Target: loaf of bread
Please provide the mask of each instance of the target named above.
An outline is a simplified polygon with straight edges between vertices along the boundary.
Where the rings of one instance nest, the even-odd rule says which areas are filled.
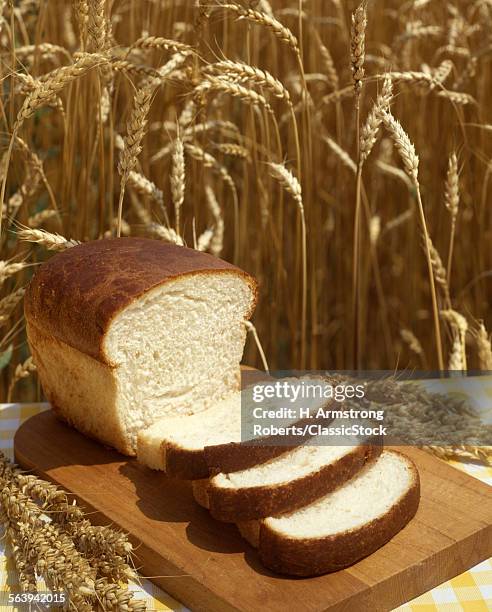
[[[40,267],[29,286],[25,300],[25,312],[28,339],[44,391],[57,415],[83,432],[129,455],[135,455],[137,433],[165,415],[194,413],[205,409],[238,389],[240,382],[240,365],[246,334],[244,320],[251,316],[256,302],[256,281],[245,272],[213,256],[182,247],[142,238],[120,238],[85,243],[58,254]]]
[[[400,531],[416,513],[420,498],[420,486],[418,472],[412,461],[400,453],[385,450],[375,461],[370,463],[346,484],[299,510],[256,521],[249,521],[237,524],[241,533],[259,552],[260,557],[265,566],[280,573],[298,576],[313,576],[338,570],[353,564],[364,557],[376,551]]]

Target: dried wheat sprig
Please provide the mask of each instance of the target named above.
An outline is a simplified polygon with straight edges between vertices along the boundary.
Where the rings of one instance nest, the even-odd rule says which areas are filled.
[[[223,248],[224,238],[224,221],[222,212],[214,191],[209,185],[205,185],[205,190],[206,198],[209,209],[214,219],[214,223],[213,234],[210,245],[210,252],[217,257],[220,256]]]
[[[441,315],[449,324],[453,334],[453,344],[449,359],[448,370],[467,370],[466,347],[466,335],[468,328],[468,324],[465,317],[463,315],[452,309],[442,310]]]
[[[184,202],[186,174],[185,167],[184,144],[178,133],[174,145],[174,151],[172,157],[172,170],[170,180],[172,201],[174,206],[175,216],[175,228],[178,235],[180,234],[181,218],[181,210]]]
[[[351,40],[351,61],[352,75],[356,100],[360,95],[362,85],[362,81],[364,77],[365,43],[367,21],[367,8],[366,1],[364,0],[352,15]]]
[[[301,184],[291,171],[283,164],[270,162],[269,165],[273,176],[280,184],[292,197],[297,205],[301,220],[301,235],[302,243],[301,247],[302,265],[302,291],[301,314],[301,368],[305,362],[306,348],[307,299],[307,232]]]
[[[382,89],[369,113],[365,123],[362,128],[360,138],[360,156],[362,165],[366,161],[377,139],[377,136],[382,120],[381,112],[389,109],[392,98],[392,80],[387,76],[384,80]]]
[[[205,72],[214,74],[220,77],[230,77],[237,82],[247,82],[252,83],[269,91],[276,97],[284,100],[287,104],[292,105],[289,92],[280,80],[276,78],[269,72],[247,64],[242,62],[227,60],[223,60],[210,65],[205,68]]]
[[[477,347],[480,369],[492,371],[492,346],[490,337],[484,325],[483,321],[480,321],[478,327],[475,332],[474,335]]]
[[[48,587],[54,590],[65,589],[69,594],[72,604],[82,612],[91,612],[92,608],[86,597],[94,594],[94,584],[95,574],[87,561],[78,552],[69,536],[54,524],[45,522],[42,518],[42,511],[31,499],[21,492],[19,488],[12,479],[4,479],[0,495],[2,511],[5,520],[11,526],[15,526],[19,533],[18,544],[28,551],[26,560],[32,564],[36,572],[44,578]],[[6,473],[3,469],[2,476]]]
[[[248,332],[252,334],[254,340],[258,350],[263,366],[264,370],[268,375],[270,372],[269,365],[262,345],[258,335],[257,330],[253,323],[245,319],[244,324]]]
[[[357,169],[357,165],[347,152],[337,143],[329,136],[324,136],[323,139],[325,142],[340,160],[348,169],[356,175]]]
[[[56,233],[51,233],[41,229],[22,228],[17,231],[18,240],[20,240],[37,243],[43,246],[49,250],[61,251],[81,244],[80,241],[72,239],[67,239]]]
[[[37,589],[37,583],[35,571],[33,564],[28,559],[28,553],[25,548],[18,543],[18,532],[13,526],[9,526],[6,530],[7,541],[10,545],[15,566],[18,576],[18,581],[21,591],[34,593]]]
[[[160,206],[164,207],[164,199],[163,192],[155,184],[155,183],[143,175],[133,170],[128,174],[128,185],[139,194],[150,198]]]
[[[451,220],[451,225],[447,267],[447,274],[448,284],[450,284],[452,260],[456,227],[456,222],[459,206],[459,184],[458,163],[456,154],[454,151],[449,158],[444,193],[444,202],[446,207],[450,214]]]
[[[110,582],[105,578],[100,578],[95,581],[95,590],[97,598],[102,610],[118,610],[128,612],[145,612],[146,608],[146,604],[144,600],[139,600],[133,599],[134,593],[121,586]]]
[[[457,446],[445,446],[427,445],[422,447],[425,450],[444,460],[450,460],[479,461],[487,465],[492,465],[492,447],[482,446],[469,446],[465,445]]]
[[[22,379],[27,378],[31,373],[36,371],[36,367],[33,361],[31,355],[22,364],[18,364],[10,381],[7,396],[7,402],[10,402],[11,400],[13,390],[18,381]]]
[[[180,246],[184,246],[184,241],[173,229],[157,223],[151,222],[145,227],[150,234],[167,242],[170,242]]]
[[[30,228],[37,228],[43,223],[48,220],[58,216],[58,211],[51,209],[45,209],[29,217],[27,223]]]
[[[132,554],[133,548],[126,535],[107,526],[94,526],[85,518],[81,509],[74,503],[70,503],[66,493],[55,485],[38,478],[33,475],[23,473],[13,464],[0,455],[0,476],[9,481],[14,482],[26,499],[38,502],[42,511],[48,513],[53,522],[72,538],[77,550],[90,558],[95,566],[99,563],[106,568],[106,573],[111,574],[116,579],[120,580],[137,579],[134,571],[128,564]]]
[[[277,20],[273,15],[260,11],[246,8],[237,4],[220,4],[221,8],[228,10],[237,14],[239,18],[265,27],[271,31],[281,42],[286,43],[299,56],[299,48],[297,39],[290,29]]]

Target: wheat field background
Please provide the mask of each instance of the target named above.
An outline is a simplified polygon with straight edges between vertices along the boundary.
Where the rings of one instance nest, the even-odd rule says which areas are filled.
[[[0,338],[1,398],[34,399],[40,396],[24,335],[22,291],[39,262],[80,241],[120,235],[143,235],[205,250],[238,264],[259,279],[261,296],[244,356],[247,363],[262,365],[255,337],[256,331],[271,368],[492,368],[492,353],[487,329],[492,326],[490,303],[492,275],[492,104],[492,2],[488,0],[373,0],[365,4],[339,0],[208,2],[152,0],[0,1],[2,189]]]

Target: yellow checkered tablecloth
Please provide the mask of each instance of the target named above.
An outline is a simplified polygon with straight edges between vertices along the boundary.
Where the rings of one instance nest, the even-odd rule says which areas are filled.
[[[492,610],[492,560],[488,559],[470,570],[406,604],[399,607],[396,612],[487,612]],[[25,419],[47,408],[47,404],[0,404],[0,450],[13,460],[13,440],[14,432]],[[133,585],[129,587],[136,592],[135,597],[146,601],[148,611],[172,610],[185,611],[185,607],[147,580],[142,580],[142,585]],[[0,591],[18,592],[16,572],[9,550],[5,549],[4,542],[0,538]],[[466,394],[472,397],[476,408],[483,413],[492,405],[492,377],[484,396],[483,388],[466,390]],[[492,485],[492,468],[471,464],[452,462],[455,466]]]

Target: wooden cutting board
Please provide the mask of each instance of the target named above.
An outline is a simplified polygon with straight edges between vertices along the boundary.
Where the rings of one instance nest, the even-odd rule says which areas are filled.
[[[244,542],[233,525],[216,522],[194,502],[188,483],[169,479],[85,437],[60,422],[48,411],[32,417],[21,426],[15,437],[15,457],[20,465],[72,492],[87,509],[97,513],[90,518],[95,522],[112,523],[129,533],[138,550],[137,565],[144,576],[157,576],[154,582],[193,610],[219,612],[231,610],[281,612],[307,612],[322,611],[365,612],[389,610],[454,576],[492,555],[492,488],[425,453],[413,448],[401,449],[417,463],[421,478],[422,498],[417,515],[405,529],[379,551],[346,570],[312,579],[291,579],[271,573],[260,564],[253,548]]]

